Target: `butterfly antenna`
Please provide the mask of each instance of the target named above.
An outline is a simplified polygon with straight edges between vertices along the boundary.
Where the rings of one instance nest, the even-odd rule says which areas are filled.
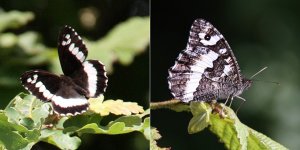
[[[251,79],[263,71],[269,67],[265,67],[263,68],[256,73],[249,78]]]
[[[280,85],[280,83],[279,82],[269,81],[265,81],[261,80],[253,79],[252,78],[254,77],[269,67],[265,67],[263,68],[249,78],[252,79],[253,82],[254,81],[258,81],[262,82],[271,83],[278,85]]]
[[[251,81],[258,81],[268,83],[272,83],[277,85],[281,85],[280,84],[279,82],[270,81],[266,81],[254,79]]]

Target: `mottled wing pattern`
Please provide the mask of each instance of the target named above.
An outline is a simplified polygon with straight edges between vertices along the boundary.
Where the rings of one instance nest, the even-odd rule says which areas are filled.
[[[168,79],[169,83],[169,87],[174,97],[183,101],[188,102],[192,100],[207,101],[220,98],[221,99],[228,98],[236,95],[240,87],[243,86],[244,78],[240,75],[240,70],[235,57],[231,49],[222,34],[208,22],[202,19],[196,19],[191,28],[188,43],[186,49],[182,51],[176,60],[175,65],[169,69],[169,75]]]

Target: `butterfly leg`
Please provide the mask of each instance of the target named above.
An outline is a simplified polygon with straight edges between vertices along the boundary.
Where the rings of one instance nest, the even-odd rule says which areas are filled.
[[[230,98],[231,100],[229,107],[230,107],[233,99],[234,98],[230,95],[229,95],[226,100],[224,104],[226,107],[226,105],[228,102]],[[223,106],[221,113],[222,114],[226,114],[224,112],[224,108]]]
[[[227,104],[231,96],[231,100],[232,102],[232,98],[234,98],[230,95],[229,95],[226,100],[224,104],[225,106]],[[231,105],[231,101],[230,104],[229,108]]]
[[[242,102],[236,111],[236,115],[238,111],[239,110],[246,100],[246,99],[243,98],[239,96],[235,96],[238,98],[242,100]]]
[[[242,100],[243,100],[244,103],[245,101],[247,100],[239,96],[234,96],[236,97]]]
[[[229,107],[231,107],[233,101],[233,97],[231,97]]]

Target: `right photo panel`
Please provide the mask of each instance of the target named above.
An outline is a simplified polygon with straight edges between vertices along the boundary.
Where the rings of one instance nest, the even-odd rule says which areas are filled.
[[[150,145],[151,149],[170,149],[183,150],[206,149],[298,149],[300,145],[299,141],[300,135],[299,125],[300,103],[299,95],[300,87],[298,80],[300,75],[299,47],[300,33],[300,11],[296,6],[297,1],[284,2],[240,1],[193,1],[189,0],[178,3],[167,1],[151,0],[151,7],[151,100],[150,105],[151,111],[152,141]]]

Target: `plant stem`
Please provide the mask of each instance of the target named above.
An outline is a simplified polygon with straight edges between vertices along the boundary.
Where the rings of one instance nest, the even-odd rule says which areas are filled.
[[[158,102],[152,102],[150,103],[150,107],[152,110],[157,109],[164,108],[168,108],[172,105],[180,103],[180,100],[174,99],[172,99],[170,100]]]
[[[152,110],[165,108],[173,110],[178,112],[185,111],[190,111],[189,106],[188,104],[184,103],[183,103],[179,100],[176,99],[172,99],[170,100],[159,102],[154,102],[150,103],[150,109]]]

